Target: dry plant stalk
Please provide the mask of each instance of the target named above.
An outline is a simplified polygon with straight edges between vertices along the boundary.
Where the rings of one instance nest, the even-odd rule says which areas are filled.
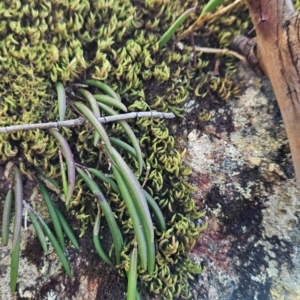
[[[217,10],[215,13],[209,13],[201,15],[198,18],[192,25],[177,38],[177,40],[180,40],[186,37],[192,33],[194,31],[199,29],[204,23],[222,15],[231,10],[243,1],[244,0],[236,0],[236,1],[225,7]]]
[[[17,131],[41,129],[59,128],[64,127],[73,127],[77,126],[82,125],[86,122],[86,118],[80,117],[77,119],[68,120],[64,121],[60,121],[45,123],[26,124],[18,125],[13,125],[5,127],[0,127],[0,134],[6,134]],[[176,117],[173,113],[154,112],[134,112],[117,115],[98,118],[101,123],[105,123],[136,118],[163,118],[168,119]]]
[[[300,30],[300,11],[295,12],[292,1],[290,0],[248,0],[249,11],[256,31],[257,36],[256,43],[250,40],[246,41],[244,47],[239,43],[245,42],[236,38],[234,42],[246,57],[251,65],[261,70],[270,80],[278,102],[287,134],[298,184],[300,187]]]

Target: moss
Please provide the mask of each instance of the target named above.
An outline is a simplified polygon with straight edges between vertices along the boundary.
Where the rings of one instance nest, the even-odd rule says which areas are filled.
[[[130,111],[151,110],[174,112],[179,117],[186,116],[182,104],[192,96],[199,102],[208,101],[213,94],[221,101],[238,95],[239,89],[234,79],[234,65],[231,59],[221,59],[221,78],[215,78],[212,73],[214,62],[206,54],[195,53],[195,64],[192,58],[193,50],[189,38],[176,45],[172,39],[163,49],[158,50],[158,39],[175,19],[187,9],[195,5],[196,1],[173,1],[167,0],[137,1],[61,1],[57,0],[31,1],[7,0],[0,2],[0,71],[2,80],[0,86],[1,105],[0,110],[0,125],[5,126],[14,124],[46,122],[58,119],[56,96],[52,84],[60,80],[68,87],[69,99],[74,89],[72,83],[90,77],[105,81],[117,91]],[[163,234],[156,229],[157,243],[157,263],[154,274],[150,276],[140,271],[140,289],[147,297],[178,298],[182,299],[189,298],[189,280],[201,269],[189,259],[187,253],[193,246],[203,228],[195,224],[202,215],[197,209],[191,195],[195,190],[188,182],[189,171],[182,163],[183,149],[178,149],[167,121],[142,118],[130,123],[139,138],[146,162],[150,167],[146,187],[163,210],[169,229]],[[52,137],[46,132],[36,130],[20,132],[0,136],[0,163],[4,164],[11,160],[19,162],[22,173],[30,178],[37,173],[37,168],[42,168],[46,175],[53,178],[60,178],[59,164],[56,145]],[[227,47],[233,37],[249,26],[246,9],[243,4],[232,13],[211,22],[195,33],[195,42],[200,45],[214,47]],[[93,147],[93,135],[87,124],[82,127],[62,130],[71,145],[76,162],[108,171],[107,161],[101,146]],[[81,235],[85,232],[96,212],[96,205],[82,180],[78,179],[72,205],[81,224]],[[133,236],[132,225],[121,199],[110,191],[109,187],[101,184],[126,235],[127,245],[124,250],[120,274],[128,267],[128,258]],[[105,126],[110,135],[122,138],[122,131],[117,124]],[[185,30],[198,15],[191,15],[180,30]],[[123,153],[132,168],[137,170],[135,161],[127,154]],[[69,105],[66,118],[73,118],[77,116]],[[146,180],[146,173],[139,180]]]
[[[300,1],[298,0],[294,0],[293,2],[296,9],[298,9],[300,5]]]

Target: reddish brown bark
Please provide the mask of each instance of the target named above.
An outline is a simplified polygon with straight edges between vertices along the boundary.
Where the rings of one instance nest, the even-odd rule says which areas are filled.
[[[291,0],[248,0],[249,11],[257,34],[257,41],[256,47],[252,48],[256,55],[256,61],[252,59],[252,64],[258,66],[271,82],[273,88],[279,105],[287,134],[298,184],[300,187],[300,12],[295,12]]]

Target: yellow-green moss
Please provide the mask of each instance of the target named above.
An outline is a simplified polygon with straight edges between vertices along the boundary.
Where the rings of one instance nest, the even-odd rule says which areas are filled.
[[[73,1],[51,0],[5,0],[0,2],[0,126],[51,121],[58,119],[56,94],[52,89],[54,82],[61,81],[72,89],[71,83],[90,77],[105,81],[119,93],[130,111],[151,110],[174,112],[178,116],[184,117],[183,102],[192,97],[200,101],[211,93],[224,100],[239,93],[238,87],[233,78],[234,65],[231,60],[226,60],[228,70],[217,80],[213,75],[214,60],[209,61],[210,56],[197,52],[195,67],[193,61],[193,50],[190,39],[183,40],[181,45],[176,45],[174,38],[160,51],[157,42],[166,29],[187,9],[202,1],[159,0],[155,1],[78,0]],[[167,121],[142,118],[130,123],[140,141],[145,160],[150,169],[146,187],[162,208],[168,225],[168,232],[162,233],[156,229],[157,245],[157,263],[153,276],[140,273],[140,290],[149,298],[160,297],[164,299],[186,299],[190,296],[188,280],[201,269],[189,259],[187,253],[193,247],[202,227],[195,224],[201,216],[191,196],[195,189],[188,183],[189,170],[182,165],[181,151],[177,149],[175,139],[170,133]],[[6,163],[11,160],[18,161],[22,173],[30,178],[37,172],[36,167],[42,168],[46,176],[60,178],[56,144],[47,132],[37,130],[0,135],[0,163]],[[228,47],[232,38],[248,26],[249,22],[245,6],[241,5],[232,12],[210,22],[194,34],[197,45],[208,47]],[[62,130],[71,145],[76,162],[108,171],[107,161],[102,148],[93,146],[93,135],[87,124],[82,127]],[[123,202],[108,186],[102,185],[126,237],[127,246],[123,250],[123,262],[120,267],[121,273],[128,267],[130,245],[133,237],[132,225]],[[80,178],[77,182],[72,205],[78,209],[76,215],[81,224],[81,234],[85,230],[96,211],[96,204]],[[110,135],[122,138],[123,132],[117,124],[105,126]],[[186,29],[198,16],[192,14],[179,31]],[[133,170],[137,170],[135,162],[128,154],[122,153]],[[66,117],[71,118],[77,117],[69,106]],[[145,172],[139,180],[145,180]],[[201,11],[201,4],[196,12]]]

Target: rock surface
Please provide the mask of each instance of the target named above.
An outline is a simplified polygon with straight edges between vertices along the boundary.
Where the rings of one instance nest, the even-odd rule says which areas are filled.
[[[293,174],[290,155],[284,129],[276,101],[268,81],[259,79],[250,71],[241,66],[239,73],[246,89],[240,99],[229,101],[226,109],[230,110],[234,129],[230,132],[217,130],[216,117],[222,115],[223,110],[213,112],[214,116],[203,132],[192,130],[188,134],[186,163],[193,168],[193,183],[199,187],[196,198],[202,208],[207,210],[208,228],[200,237],[194,252],[205,267],[205,271],[194,285],[194,299],[225,299],[230,300],[249,299],[300,299],[300,240],[299,236],[300,220],[300,193]]]

